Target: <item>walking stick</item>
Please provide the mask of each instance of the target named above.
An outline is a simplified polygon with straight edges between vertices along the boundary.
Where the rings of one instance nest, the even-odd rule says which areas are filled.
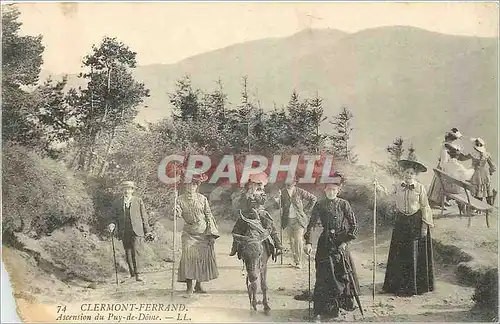
[[[311,306],[311,256],[309,252],[308,257],[308,312],[309,320],[312,321]]]
[[[374,304],[375,302],[375,291],[376,269],[376,265],[377,267],[376,258],[376,237],[377,215],[377,179],[375,178],[373,184],[374,182],[374,197],[373,218],[373,261],[372,282],[372,300]]]
[[[118,285],[118,272],[117,268],[116,255],[114,241],[114,236],[112,231],[111,235],[112,247],[113,255],[114,265],[115,271],[116,285]]]
[[[282,245],[284,246],[283,237],[282,218],[282,211],[281,192],[281,188],[279,191],[280,195],[279,196],[279,217],[280,235],[280,240]],[[283,265],[283,252],[280,256],[280,264]]]
[[[176,256],[176,243],[177,221],[177,195],[178,197],[177,188],[177,173],[176,166],[174,163],[174,175],[175,179],[174,186],[174,213],[173,230],[172,239],[173,243],[172,258],[173,262],[172,263],[172,268],[171,289],[171,298],[173,299],[174,295],[175,283],[175,278]]]

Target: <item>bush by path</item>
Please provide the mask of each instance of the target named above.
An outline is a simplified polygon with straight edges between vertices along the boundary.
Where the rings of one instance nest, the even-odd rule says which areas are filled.
[[[3,215],[2,220],[3,232],[20,232],[29,233],[33,236],[40,237],[62,226],[80,222],[91,224],[95,221],[92,201],[87,192],[83,182],[75,177],[73,173],[67,170],[63,164],[47,158],[42,158],[35,153],[31,152],[24,148],[11,143],[5,143],[3,149],[2,199],[3,203]]]

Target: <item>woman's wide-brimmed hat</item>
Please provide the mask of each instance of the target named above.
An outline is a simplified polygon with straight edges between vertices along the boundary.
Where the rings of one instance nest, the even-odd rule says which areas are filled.
[[[134,182],[132,181],[123,181],[122,184],[121,184],[123,188],[133,188],[135,189],[136,187]]]
[[[479,138],[472,138],[471,140],[473,143],[475,151],[476,150],[483,153],[486,151],[485,142],[482,138],[478,137]]]
[[[423,164],[417,161],[418,160],[401,159],[403,160],[399,160],[398,163],[403,169],[407,169],[412,168],[417,172],[425,172],[427,171],[427,167]]]

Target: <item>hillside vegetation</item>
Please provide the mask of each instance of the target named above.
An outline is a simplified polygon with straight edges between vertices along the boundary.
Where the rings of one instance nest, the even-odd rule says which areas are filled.
[[[442,134],[455,125],[468,135],[479,135],[485,139],[492,154],[496,154],[496,74],[495,40],[441,35],[407,27],[381,28],[349,34],[333,30],[301,32],[288,38],[264,40],[241,44],[191,58],[170,66],[137,67],[136,53],[118,39],[106,36],[83,57],[78,88],[74,79],[44,80],[41,71],[43,48],[42,37],[19,35],[19,13],[14,6],[6,6],[2,14],[3,37],[2,120],[2,207],[3,243],[7,248],[8,268],[14,279],[33,294],[45,294],[49,289],[35,287],[45,272],[51,280],[40,280],[45,286],[57,280],[67,283],[82,282],[86,285],[113,280],[112,241],[105,229],[110,221],[112,204],[121,192],[120,183],[125,180],[135,181],[138,194],[143,198],[157,241],[146,246],[145,265],[148,270],[164,268],[172,255],[172,212],[175,189],[158,181],[158,168],[163,158],[172,154],[204,154],[216,160],[226,154],[240,156],[258,153],[267,157],[314,154],[334,157],[333,169],[346,175],[347,183],[341,195],[353,204],[364,235],[372,231],[375,187],[373,180],[388,189],[401,173],[394,162],[409,153],[409,144],[432,168]],[[205,185],[200,189],[211,199],[211,208],[224,231],[230,229],[234,220],[231,207],[238,184],[223,188]],[[376,216],[381,230],[391,225],[394,213],[392,198],[378,190]],[[387,147],[398,137],[404,138],[405,154],[387,154]],[[126,272],[121,249],[117,247],[118,271]],[[275,193],[280,183],[268,185],[269,197]],[[369,164],[377,154],[384,157],[384,163]],[[322,187],[309,188],[320,197]],[[151,123],[136,123],[147,116]],[[59,282],[55,288],[64,290],[65,285]],[[481,288],[493,279],[488,275]],[[22,272],[29,272],[24,285]],[[34,271],[25,271],[24,267],[34,267]]]

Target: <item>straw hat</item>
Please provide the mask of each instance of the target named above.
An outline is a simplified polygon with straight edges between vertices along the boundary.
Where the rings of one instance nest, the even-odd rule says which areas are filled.
[[[125,181],[123,182],[122,183],[122,187],[125,188],[133,188],[135,189],[136,187],[134,182],[132,181]]]
[[[475,151],[476,150],[483,153],[486,151],[485,145],[485,141],[481,138],[479,137],[477,138],[472,138],[471,140],[473,143]]]

